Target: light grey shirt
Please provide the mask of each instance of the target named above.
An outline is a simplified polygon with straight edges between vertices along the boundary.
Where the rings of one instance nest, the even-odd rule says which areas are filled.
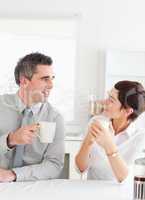
[[[41,143],[38,137],[34,140],[32,144],[26,144],[24,150],[23,155],[23,159],[24,165],[17,168],[13,168],[13,170],[16,174],[17,178],[17,181],[30,181],[44,179],[49,179],[58,178],[61,171],[63,167],[64,159],[64,124],[62,116],[47,102],[31,108],[35,118],[41,121],[56,122],[56,126],[55,135],[53,143]],[[26,106],[21,101],[17,94],[8,94],[0,96],[0,167],[7,169],[11,168],[10,164],[14,154],[14,149],[9,149],[7,145],[7,137],[10,132],[14,131],[20,127],[22,121],[22,117],[23,117],[22,113]]]

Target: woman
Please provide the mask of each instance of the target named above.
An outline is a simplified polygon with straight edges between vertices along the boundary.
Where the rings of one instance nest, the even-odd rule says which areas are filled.
[[[117,179],[119,183],[127,178],[129,173],[129,167],[133,164],[135,159],[139,156],[139,154],[145,147],[145,130],[142,128],[137,126],[135,120],[141,113],[145,111],[145,91],[143,87],[140,83],[131,81],[120,81],[114,85],[114,87],[109,93],[108,99],[104,100],[105,108],[102,114],[104,115],[104,121],[107,117],[109,123],[108,128],[103,127],[99,121],[99,116],[94,117],[89,124],[87,134],[78,153],[76,157],[76,164],[81,172],[88,170],[88,179],[95,179],[110,180]]]

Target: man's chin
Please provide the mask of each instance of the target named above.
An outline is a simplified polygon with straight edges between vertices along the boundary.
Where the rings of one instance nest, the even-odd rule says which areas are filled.
[[[43,98],[41,102],[44,103],[48,101],[48,97],[44,97],[46,98]]]
[[[46,95],[46,94],[42,96],[41,101],[42,102],[47,102],[49,97],[49,94]]]
[[[48,98],[48,96],[44,96],[44,95],[38,98],[35,98],[34,101],[36,103],[43,103],[47,102]]]

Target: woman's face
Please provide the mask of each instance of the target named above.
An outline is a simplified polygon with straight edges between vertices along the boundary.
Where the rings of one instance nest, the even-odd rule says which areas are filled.
[[[116,119],[124,116],[125,112],[125,111],[124,107],[123,109],[121,103],[118,98],[119,91],[117,89],[113,88],[112,87],[111,91],[108,92],[108,98],[104,101],[105,107],[104,112],[103,112],[105,116],[109,117],[111,119]]]

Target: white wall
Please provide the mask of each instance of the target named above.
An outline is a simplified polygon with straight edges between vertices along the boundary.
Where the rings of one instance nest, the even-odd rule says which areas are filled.
[[[80,17],[79,38],[78,43],[77,75],[76,81],[77,87],[79,91],[78,94],[82,96],[82,101],[87,101],[84,99],[84,93],[89,93],[93,91],[97,91],[97,94],[102,95],[103,85],[104,87],[103,80],[104,49],[112,48],[132,50],[145,50],[145,1],[143,0],[36,0],[24,0],[26,1],[15,0],[11,1],[7,0],[4,1],[0,0],[0,17],[31,17],[64,16],[71,16],[78,13]],[[83,106],[77,101],[78,105],[77,112],[83,111]]]

